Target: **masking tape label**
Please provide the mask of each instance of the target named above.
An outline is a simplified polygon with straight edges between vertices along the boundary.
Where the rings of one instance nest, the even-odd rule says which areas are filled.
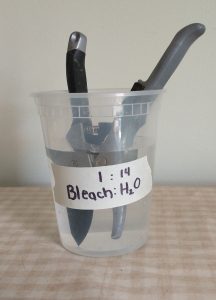
[[[150,167],[146,156],[129,162],[119,164],[97,167],[69,167],[61,166],[51,163],[55,185],[53,186],[55,199],[56,202],[66,207],[77,209],[90,210],[110,208],[126,205],[138,201],[147,195],[152,189],[152,176]]]

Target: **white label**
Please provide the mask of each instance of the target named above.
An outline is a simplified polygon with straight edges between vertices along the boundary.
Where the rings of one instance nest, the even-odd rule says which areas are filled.
[[[146,156],[129,162],[119,164],[97,167],[68,167],[52,164],[52,168],[55,181],[54,192],[56,202],[66,207],[78,209],[88,209],[92,210],[109,208],[121,206],[129,204],[139,200],[146,196],[152,190],[152,179],[151,170]]]

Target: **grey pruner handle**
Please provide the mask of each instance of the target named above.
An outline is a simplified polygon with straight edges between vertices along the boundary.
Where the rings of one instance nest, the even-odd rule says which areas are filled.
[[[197,38],[201,36],[205,31],[205,25],[198,23],[193,23],[183,28],[179,31],[177,33],[166,50],[158,63],[154,69],[146,82],[140,81],[136,82],[133,86],[132,91],[147,89],[162,89],[165,85],[174,72],[186,53],[189,48]],[[127,206],[122,206],[120,207],[113,208],[113,217],[112,238],[115,239],[120,238],[123,231],[126,215]],[[131,145],[135,135],[138,130],[145,122],[145,118],[138,117],[133,124],[133,119],[129,124],[129,120],[127,120],[126,133],[127,137],[129,136],[129,141]],[[128,136],[129,128],[133,133],[131,137],[129,134]],[[125,104],[127,100],[125,98],[124,102]],[[127,125],[130,124],[130,126]]]
[[[116,207],[113,208],[113,218],[112,233],[111,235],[112,239],[117,239],[121,237],[124,227],[126,215],[127,207],[125,204],[124,206]]]
[[[162,89],[174,72],[184,56],[189,48],[196,39],[202,35],[205,31],[205,25],[198,23],[193,23],[181,29],[175,36],[166,50],[158,63],[145,83],[145,89]]]

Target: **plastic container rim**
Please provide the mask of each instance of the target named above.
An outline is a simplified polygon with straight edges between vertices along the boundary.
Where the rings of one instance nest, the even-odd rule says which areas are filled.
[[[90,92],[86,93],[69,93],[68,91],[64,90],[43,91],[30,94],[32,95],[30,96],[37,98],[42,97],[47,95],[48,96],[62,95],[63,97],[78,98],[84,98],[88,96],[101,97],[128,97],[154,95],[158,95],[163,93],[164,91],[163,89],[153,90],[132,91],[122,88],[124,89],[93,89],[88,91]]]

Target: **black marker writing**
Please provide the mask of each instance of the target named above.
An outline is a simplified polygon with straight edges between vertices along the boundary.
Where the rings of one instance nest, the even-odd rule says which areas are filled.
[[[134,182],[134,188],[136,189],[140,187],[141,179],[138,177],[137,177]]]
[[[129,189],[129,185],[128,182],[124,183],[126,184],[120,183],[120,191],[121,195],[123,195],[125,191],[125,194],[129,194],[130,195],[134,194],[133,190],[130,188]]]
[[[130,167],[126,167],[128,168],[122,169],[120,171],[120,176],[123,177],[124,175],[125,174],[129,176],[130,176]]]
[[[102,174],[99,170],[98,174],[99,178],[99,182],[102,182]]]
[[[93,185],[94,188],[88,190],[84,189],[82,184],[72,185],[70,184],[66,185],[66,190],[68,199],[73,200],[91,200],[95,201],[103,199],[105,201],[114,198],[119,199],[114,196],[129,196],[135,194],[139,188],[141,188],[141,177],[134,177],[139,174],[134,174],[134,169],[129,167],[125,167],[115,172],[106,172],[104,173],[102,169],[96,173],[96,181]],[[111,185],[110,180],[117,181],[117,185]],[[106,188],[106,184],[107,184],[109,188]],[[104,182],[103,185],[98,183],[101,183]],[[88,186],[91,187],[91,185]]]
[[[83,199],[88,200],[88,199],[96,201],[96,200],[105,198],[112,199],[113,197],[113,192],[109,189],[107,189],[103,187],[101,191],[94,192],[90,191],[91,192],[84,190],[80,189],[76,184],[75,188],[73,185],[67,185],[66,187],[67,191],[68,199],[73,200],[78,200]]]

